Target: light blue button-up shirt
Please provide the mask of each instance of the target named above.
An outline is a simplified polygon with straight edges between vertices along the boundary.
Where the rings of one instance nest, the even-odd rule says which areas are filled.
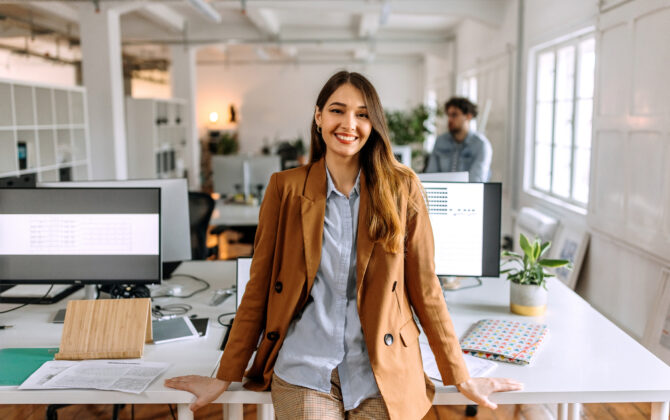
[[[485,182],[489,180],[490,176],[490,168],[492,157],[492,148],[488,139],[482,134],[471,131],[469,131],[463,142],[457,142],[449,132],[443,134],[437,137],[433,150],[429,157],[429,160],[425,172],[458,172],[465,171],[469,172],[469,182]]]
[[[288,383],[327,393],[331,391],[331,371],[337,367],[341,383],[344,410],[352,410],[367,398],[379,396],[379,391],[373,375],[357,309],[356,296],[356,241],[360,191],[360,172],[348,198],[336,189],[327,168],[327,192],[321,260],[310,295],[312,299],[306,306],[301,317],[290,325],[274,367],[275,374]]]

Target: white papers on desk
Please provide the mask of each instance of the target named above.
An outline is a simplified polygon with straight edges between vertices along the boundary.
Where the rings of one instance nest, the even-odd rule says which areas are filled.
[[[422,336],[420,340],[419,339],[423,363],[423,367],[426,374],[432,379],[442,381],[442,379],[433,354],[427,341],[425,341],[425,336]],[[471,377],[483,377],[491,373],[496,367],[495,362],[463,354],[467,367]]]
[[[22,384],[18,389],[88,389],[111,390],[138,394],[142,392],[159,376],[169,368],[169,363],[149,362],[144,362],[138,359],[130,360],[97,360],[75,361],[50,361],[45,363]]]

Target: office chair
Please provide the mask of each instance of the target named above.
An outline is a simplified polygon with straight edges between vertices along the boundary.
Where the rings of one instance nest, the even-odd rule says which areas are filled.
[[[191,240],[192,260],[205,260],[213,253],[207,246],[207,231],[212,214],[215,206],[215,202],[209,194],[201,192],[190,192],[188,193]]]

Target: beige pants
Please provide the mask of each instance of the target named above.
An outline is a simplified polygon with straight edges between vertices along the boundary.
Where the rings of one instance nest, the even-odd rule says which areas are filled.
[[[332,371],[331,382],[331,390],[329,394],[290,384],[273,374],[271,389],[271,395],[277,420],[341,420],[346,419],[351,420],[368,419],[383,420],[390,419],[382,398],[370,398],[365,400],[355,409],[345,412],[342,397],[339,378],[337,368]]]

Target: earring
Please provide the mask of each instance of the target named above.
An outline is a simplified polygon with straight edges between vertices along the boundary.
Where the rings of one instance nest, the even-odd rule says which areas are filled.
[[[320,135],[322,133],[322,129],[320,125],[319,127],[318,124],[316,130]]]

